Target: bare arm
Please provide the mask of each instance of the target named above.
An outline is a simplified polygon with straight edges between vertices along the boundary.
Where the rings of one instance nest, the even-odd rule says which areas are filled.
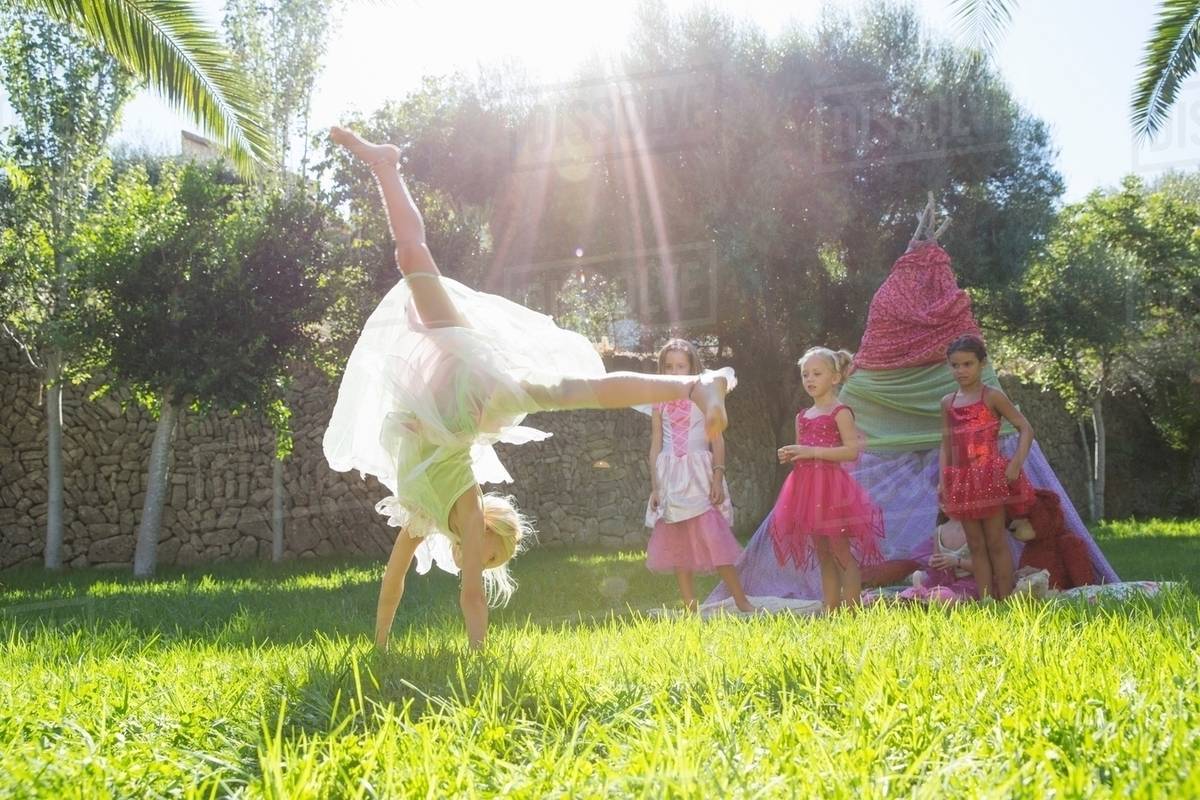
[[[723,434],[719,434],[714,438],[710,440],[712,464],[712,470],[710,490],[710,501],[715,505],[719,505],[724,501],[725,475],[725,463],[726,455]]]
[[[662,421],[661,410],[655,406],[651,415],[651,436],[649,454],[649,460],[650,478],[652,491],[657,491],[657,461],[662,449]]]
[[[662,421],[660,408],[654,407],[651,416],[651,440],[648,458],[651,488],[649,500],[649,506],[652,511],[657,511],[660,505],[660,500],[657,482],[657,461],[662,449]]]
[[[461,554],[460,560],[461,578],[460,603],[469,642],[472,649],[482,649],[488,626],[488,609],[483,584],[484,521],[479,487],[475,486],[473,490],[465,493],[457,500],[451,514],[451,526],[459,537]]]
[[[794,424],[796,442],[792,445],[788,445],[778,448],[777,453],[778,460],[780,464],[792,462],[798,459],[800,454],[805,448],[800,443],[800,423],[801,414],[797,414]]]
[[[989,391],[987,395],[987,400],[993,411],[1011,423],[1019,432],[1019,442],[1017,450],[1011,461],[1017,470],[1021,469],[1030,451],[1034,436],[1032,426],[1006,395],[1000,391]],[[1014,475],[1010,480],[1016,480]]]
[[[952,395],[948,395],[941,400],[942,435],[939,451],[938,492],[939,506],[944,502],[944,492],[943,471],[950,465],[951,457],[951,430],[949,420],[949,406],[952,401]]]
[[[405,586],[405,577],[416,549],[422,540],[409,535],[406,529],[402,529],[396,539],[382,579],[375,624],[375,645],[381,649],[386,650],[394,617],[403,595]]]

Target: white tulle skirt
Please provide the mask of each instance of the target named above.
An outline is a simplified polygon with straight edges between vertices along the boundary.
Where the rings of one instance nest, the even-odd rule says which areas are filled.
[[[423,324],[415,311],[408,281],[401,281],[387,294],[368,320],[347,364],[333,413],[322,444],[331,469],[375,475],[392,493],[376,507],[392,524],[425,541],[417,550],[418,570],[425,573],[433,563],[455,574],[458,570],[451,557],[451,546],[456,539],[448,527],[449,512],[457,498],[476,484],[511,482],[511,477],[494,452],[495,442],[519,444],[544,439],[550,434],[519,425],[528,413],[553,408],[554,389],[566,377],[600,377],[606,370],[594,346],[583,336],[557,327],[551,318],[499,296],[478,292],[444,276],[440,281],[469,326],[430,327]]]

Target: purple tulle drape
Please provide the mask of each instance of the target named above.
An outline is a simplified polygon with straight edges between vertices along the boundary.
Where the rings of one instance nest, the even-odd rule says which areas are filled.
[[[937,511],[936,492],[939,457],[938,449],[905,453],[865,453],[852,470],[856,478],[883,510],[885,519],[885,537],[881,547],[885,560],[914,559],[924,562],[931,553]],[[769,515],[759,526],[736,566],[746,595],[812,599],[821,598],[820,574],[816,568],[801,570],[777,563],[768,529]],[[1118,577],[1089,533],[1039,447],[1035,441],[1024,466],[1026,475],[1035,487],[1053,490],[1060,496],[1066,525],[1086,541],[1095,571],[1102,582],[1117,582]],[[1010,457],[1017,447],[1018,436],[1001,437],[1001,451]],[[718,584],[706,602],[718,602],[729,597],[724,583]],[[1021,545],[1013,540],[1014,558],[1019,558]]]

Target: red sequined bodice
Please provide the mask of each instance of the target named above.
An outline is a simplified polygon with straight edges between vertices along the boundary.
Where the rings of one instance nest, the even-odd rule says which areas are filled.
[[[951,436],[951,465],[963,467],[984,463],[1001,456],[998,444],[1000,421],[983,400],[982,395],[980,400],[974,403],[958,407],[951,405],[950,410]]]

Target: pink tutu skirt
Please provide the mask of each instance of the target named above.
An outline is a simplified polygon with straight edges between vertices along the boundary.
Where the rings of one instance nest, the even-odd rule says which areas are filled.
[[[698,573],[710,573],[717,567],[735,564],[741,554],[741,548],[733,534],[729,523],[717,508],[711,508],[701,515],[673,523],[660,520],[654,525],[647,549],[646,565],[651,571],[669,573],[679,570]]]
[[[770,532],[777,560],[782,565],[790,561],[798,568],[805,568],[815,563],[814,537],[848,536],[851,540],[853,553],[859,564],[874,563],[882,560],[879,544],[884,534],[883,514],[863,488],[837,463],[825,461],[808,461],[798,463],[784,483],[772,513]]]

